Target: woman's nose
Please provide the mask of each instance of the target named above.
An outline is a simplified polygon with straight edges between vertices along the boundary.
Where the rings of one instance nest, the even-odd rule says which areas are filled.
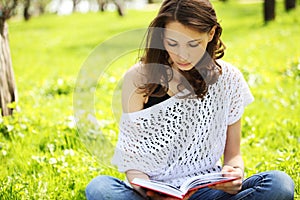
[[[184,48],[179,48],[178,50],[178,54],[177,54],[180,60],[188,60],[189,56],[189,52]]]

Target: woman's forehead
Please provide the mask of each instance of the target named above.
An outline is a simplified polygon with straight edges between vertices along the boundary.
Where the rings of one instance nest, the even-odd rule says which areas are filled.
[[[203,38],[206,34],[204,33],[199,32],[194,29],[188,28],[190,27],[185,26],[178,22],[171,22],[167,24],[166,24],[164,32],[164,37],[178,41],[179,40],[189,41],[194,40],[198,40]]]

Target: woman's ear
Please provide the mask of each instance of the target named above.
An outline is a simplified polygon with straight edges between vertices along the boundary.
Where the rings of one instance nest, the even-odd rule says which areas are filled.
[[[212,27],[208,34],[209,38],[209,42],[211,42],[215,34],[215,31],[217,27],[216,25]]]

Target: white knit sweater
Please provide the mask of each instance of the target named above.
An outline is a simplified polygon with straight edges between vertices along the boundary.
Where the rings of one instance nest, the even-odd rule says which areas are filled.
[[[179,98],[184,94],[180,93],[162,102],[146,109],[131,113],[123,113],[119,125],[119,137],[112,163],[118,166],[119,171],[124,172],[130,169],[139,170],[149,175],[151,179],[162,181],[178,186],[189,177],[197,175],[220,171],[221,170],[220,159],[223,154],[225,146],[227,127],[241,118],[245,106],[253,101],[253,97],[240,71],[228,63],[218,60],[218,62],[222,67],[222,74],[216,83],[209,86],[208,92],[203,100],[195,98]]]

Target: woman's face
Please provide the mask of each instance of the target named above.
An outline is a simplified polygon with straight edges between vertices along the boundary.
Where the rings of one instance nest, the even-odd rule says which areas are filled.
[[[201,33],[187,27],[178,22],[174,21],[166,24],[166,28],[164,34],[164,46],[170,57],[173,63],[173,67],[182,70],[186,71],[192,69],[200,60],[204,54],[208,43],[212,40],[214,33],[215,29],[213,28],[207,33]]]

